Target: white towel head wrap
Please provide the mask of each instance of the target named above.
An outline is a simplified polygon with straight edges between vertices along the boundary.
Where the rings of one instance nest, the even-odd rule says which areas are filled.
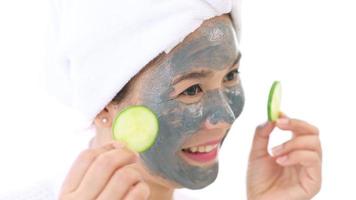
[[[139,72],[143,67],[162,52],[168,52],[202,24],[204,20],[230,12],[235,26],[238,40],[240,33],[240,0],[52,0],[53,6],[53,20],[51,29],[48,71],[48,90],[63,102],[75,108],[89,126],[95,117],[113,98],[133,76]]]

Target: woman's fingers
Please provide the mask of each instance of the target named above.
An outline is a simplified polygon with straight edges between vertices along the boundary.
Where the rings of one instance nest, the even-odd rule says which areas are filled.
[[[128,193],[124,199],[125,200],[144,200],[148,199],[148,198],[150,194],[149,186],[144,182],[142,181],[140,182],[134,186],[132,188]]]
[[[285,114],[281,113],[282,118],[278,119],[276,123],[276,126],[283,130],[291,130],[294,134],[294,138],[285,143],[272,149],[273,156],[279,156],[286,153],[297,150],[308,150],[315,151],[318,155],[321,160],[322,156],[322,152],[318,128],[304,121],[297,119],[292,119],[288,118]]]
[[[309,150],[317,152],[321,158],[321,147],[320,140],[318,136],[319,135],[308,135],[306,136],[299,136],[292,139],[276,147],[272,148],[272,153],[274,157],[291,152],[291,151],[300,150]]]
[[[109,181],[111,177],[115,172],[117,170],[122,167],[133,163],[137,161],[137,155],[131,151],[126,148],[118,148],[120,149],[115,149],[104,153],[98,156],[97,158],[87,171],[76,192],[81,198],[86,199],[91,199],[97,196],[103,190],[105,186]]]
[[[297,136],[300,135],[318,135],[319,133],[319,132],[318,128],[304,121],[296,119],[291,119],[284,117],[283,118],[279,118],[276,123],[276,126],[281,129],[284,130],[289,130],[296,134]]]
[[[97,199],[99,200],[118,199],[123,199],[128,193],[131,188],[136,185],[143,181],[142,177],[137,171],[132,168],[127,166],[128,167],[124,167],[121,169],[117,170],[108,183]]]
[[[284,167],[299,165],[302,167],[298,168],[293,168],[298,170],[299,179],[299,183],[301,187],[305,190],[305,192],[311,196],[314,196],[320,189],[322,176],[321,167],[321,160],[317,152],[313,151],[305,150],[296,150],[298,151],[293,151],[283,156],[277,158],[276,161],[278,164]]]
[[[88,149],[86,150],[81,153],[73,164],[63,184],[61,191],[63,194],[72,192],[73,191],[78,187],[81,182],[82,179],[86,173],[90,166],[99,155],[103,153],[114,149],[122,145],[118,143],[109,143],[99,148],[93,149]]]
[[[269,122],[265,122],[267,123],[260,125],[256,128],[255,135],[253,141],[250,155],[250,159],[254,159],[258,158],[262,156],[268,155],[268,153],[267,149],[268,145],[269,137],[275,126],[274,123]]]
[[[313,151],[305,150],[295,150],[297,151],[293,151],[285,155],[278,157],[276,160],[277,163],[283,166],[290,166],[298,164],[305,167],[311,167],[320,166],[321,162],[321,160],[317,152]]]

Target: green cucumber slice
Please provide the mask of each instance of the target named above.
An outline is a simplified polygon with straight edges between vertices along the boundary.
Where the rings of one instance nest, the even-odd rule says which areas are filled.
[[[125,143],[128,148],[136,152],[143,152],[149,149],[154,143],[158,134],[159,130],[159,122],[157,117],[153,111],[148,108],[144,106],[130,106],[126,108],[117,115],[113,123],[112,130],[114,139]]]
[[[281,101],[281,85],[280,81],[274,81],[272,85],[269,93],[268,104],[268,120],[273,122],[277,120],[279,117]]]

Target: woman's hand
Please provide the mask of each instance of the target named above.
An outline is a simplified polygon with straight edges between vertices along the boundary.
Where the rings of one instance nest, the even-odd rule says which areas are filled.
[[[86,200],[90,199],[105,200],[137,200],[148,199],[149,193],[149,187],[143,180],[138,171],[128,165],[138,162],[138,155],[124,147],[118,143],[111,143],[95,149],[89,149],[82,152],[74,163],[63,184],[59,199],[62,200]]]
[[[247,179],[247,194],[249,200],[309,200],[318,193],[321,187],[321,170],[322,152],[319,137],[319,132],[317,128],[303,121],[295,119],[291,119],[281,113],[280,119],[275,123],[268,122],[265,124],[257,127],[249,159]],[[280,146],[272,149],[273,156],[269,155],[267,148],[270,134],[275,126],[283,130],[288,130],[293,132],[293,138]]]

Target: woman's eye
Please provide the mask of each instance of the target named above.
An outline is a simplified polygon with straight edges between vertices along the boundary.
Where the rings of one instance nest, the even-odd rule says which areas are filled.
[[[197,84],[195,85],[194,85],[185,90],[182,94],[184,95],[191,96],[197,95],[198,93],[202,92],[202,91],[201,87]]]
[[[225,76],[224,81],[232,81],[236,79],[239,72],[238,69],[236,69],[230,72]]]

